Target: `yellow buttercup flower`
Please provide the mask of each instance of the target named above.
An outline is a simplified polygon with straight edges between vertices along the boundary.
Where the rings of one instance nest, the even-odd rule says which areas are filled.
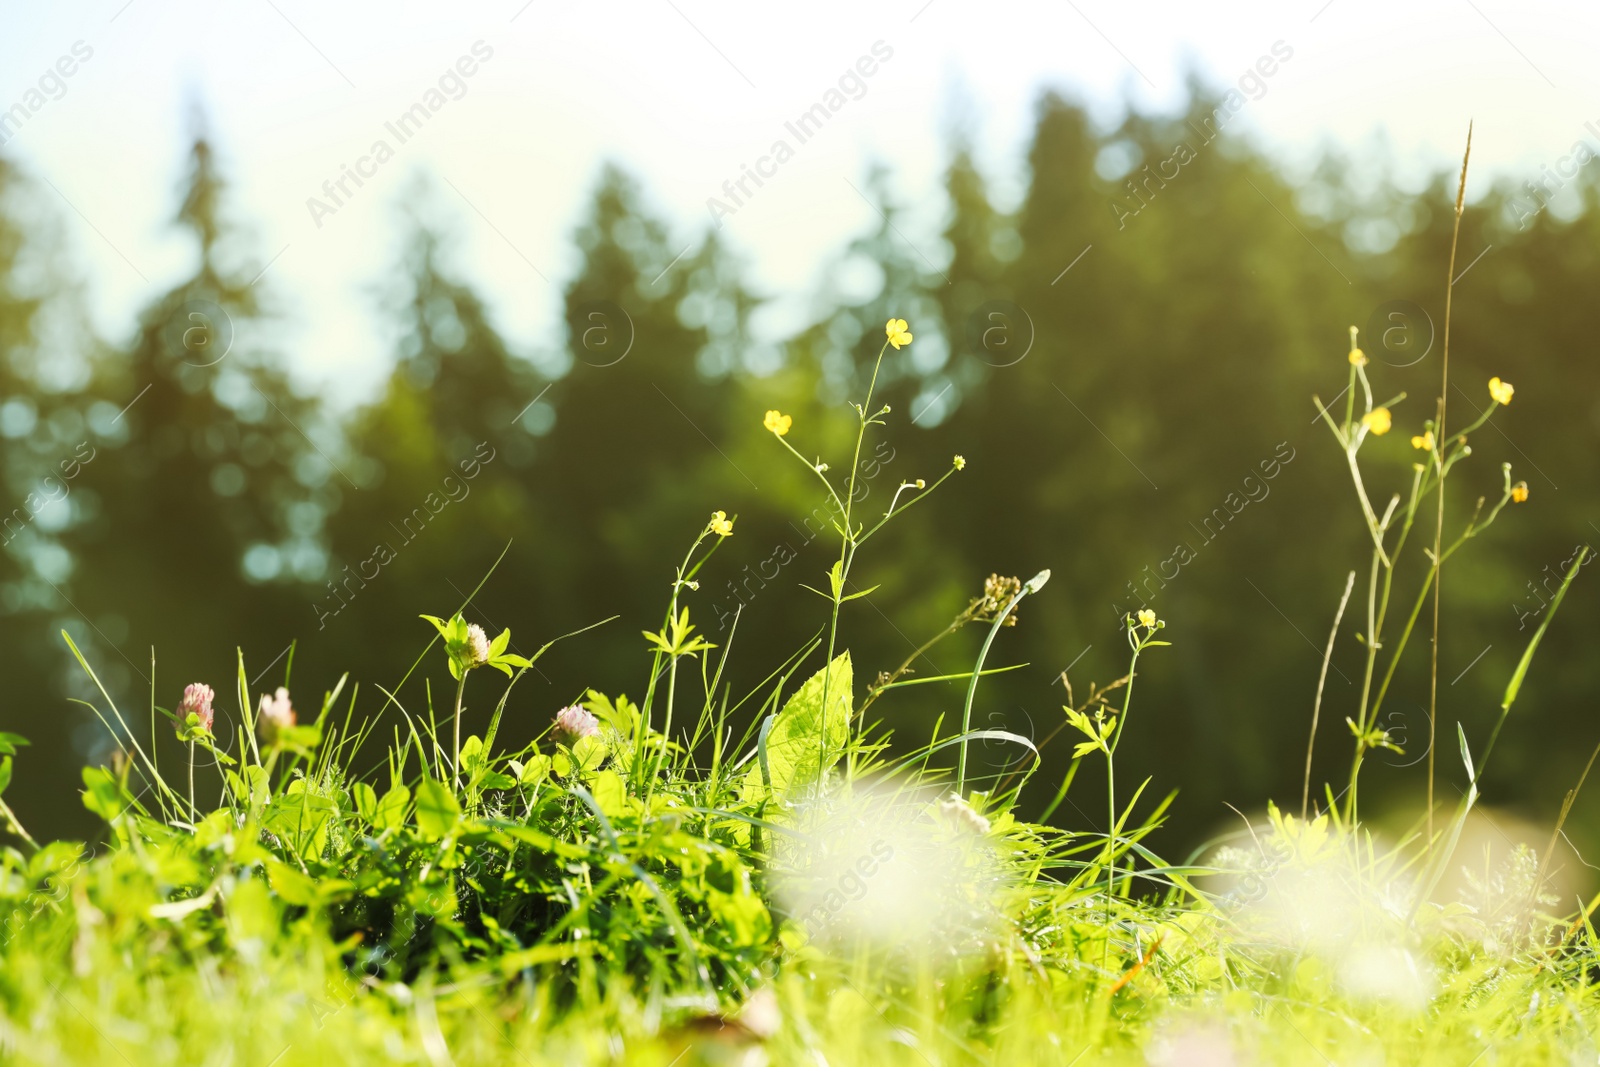
[[[1529,496],[1529,489],[1526,482],[1523,481],[1514,486],[1511,491],[1511,498],[1513,502],[1518,503],[1525,502]]]
[[[1388,408],[1380,407],[1363,416],[1361,422],[1375,435],[1380,436],[1387,433],[1392,427],[1392,415]]]
[[[781,414],[777,409],[767,410],[764,419],[764,428],[780,437],[785,436],[789,431],[793,421],[791,416]]]
[[[1434,436],[1431,430],[1427,430],[1423,435],[1415,436],[1411,438],[1412,447],[1416,449],[1432,451],[1435,441]]]
[[[1158,620],[1154,611],[1149,609],[1143,609],[1137,612],[1137,616],[1138,622],[1146,628],[1152,630],[1156,628]]]
[[[959,455],[955,455],[953,458],[953,462],[954,468],[958,471],[963,470],[966,464],[965,456]]]
[[[1357,348],[1351,348],[1348,359],[1351,364],[1358,367],[1364,367],[1369,361],[1361,349]]]
[[[710,531],[721,537],[729,537],[733,531],[733,520],[728,518],[724,511],[718,510],[713,512],[709,527]]]
[[[886,334],[889,344],[898,350],[904,345],[911,343],[913,339],[912,334],[908,332],[908,322],[903,319],[889,319],[886,324]]]
[[[1513,399],[1514,388],[1510,383],[1502,381],[1499,377],[1492,377],[1488,385],[1491,396],[1495,402],[1501,405],[1509,405]]]

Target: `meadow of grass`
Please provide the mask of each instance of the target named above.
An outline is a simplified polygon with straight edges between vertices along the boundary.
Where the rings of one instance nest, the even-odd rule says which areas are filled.
[[[1063,676],[1063,719],[1043,741],[972,724],[995,639],[1050,576],[992,577],[925,648],[970,625],[986,634],[976,663],[953,678],[917,675],[914,657],[863,682],[839,638],[839,617],[869,592],[851,581],[858,551],[966,465],[959,455],[940,476],[901,483],[883,513],[856,513],[860,450],[893,416],[868,387],[856,411],[855,455],[843,479],[801,448],[806,429],[775,409],[764,416],[776,449],[815,473],[836,508],[837,560],[796,596],[819,614],[816,634],[748,693],[721,682],[738,633],[713,645],[690,619],[699,582],[736,520],[714,511],[672,575],[660,624],[642,634],[649,667],[636,699],[601,681],[517,749],[496,742],[518,681],[536,662],[462,617],[425,616],[433,638],[405,675],[442,656],[455,687],[416,706],[339,681],[316,702],[294,706],[291,653],[275,694],[252,694],[241,655],[233,693],[193,683],[173,708],[120,709],[80,655],[99,696],[88,703],[117,743],[111,763],[83,770],[82,802],[105,823],[99,841],[37,843],[1,799],[0,1061],[27,1064],[969,1063],[1346,1064],[1594,1063],[1599,1055],[1593,906],[1550,896],[1551,851],[1520,850],[1447,892],[1482,775],[1561,596],[1528,641],[1487,738],[1442,726],[1425,767],[1428,804],[1409,832],[1379,835],[1362,817],[1358,788],[1364,758],[1394,744],[1379,718],[1399,658],[1438,628],[1437,597],[1447,559],[1528,493],[1507,468],[1461,530],[1447,527],[1443,493],[1473,434],[1514,391],[1497,377],[1479,422],[1448,433],[1442,399],[1416,435],[1414,476],[1385,502],[1371,493],[1358,453],[1393,428],[1399,397],[1378,403],[1354,329],[1345,396],[1319,411],[1348,464],[1373,556],[1354,608],[1366,660],[1348,779],[1313,790],[1309,750],[1304,793],[1221,846],[1174,863],[1147,844],[1173,799],[1116,777],[1116,751],[1133,715],[1136,672],[1168,644],[1169,626],[1146,609],[1126,618],[1127,674],[1086,690]],[[930,736],[892,740],[869,715],[877,699],[928,702]],[[1420,518],[1424,567],[1415,601],[1390,604],[1396,568]],[[1435,749],[1460,752],[1469,787],[1456,804],[1435,803]],[[1105,761],[1106,796],[1067,800],[1082,763]],[[1008,747],[1016,757],[997,773],[968,763],[972,743]],[[187,763],[160,765],[152,732],[170,728],[187,745]],[[26,741],[0,734],[0,795]],[[213,732],[222,699],[239,702],[237,736]],[[958,708],[925,699],[928,682],[957,683]],[[1357,586],[1354,572],[1334,615],[1329,657]],[[907,322],[889,320],[883,349],[914,343]],[[1069,758],[1049,744],[1063,730],[1075,745]],[[1563,595],[1584,560],[1569,561]]]

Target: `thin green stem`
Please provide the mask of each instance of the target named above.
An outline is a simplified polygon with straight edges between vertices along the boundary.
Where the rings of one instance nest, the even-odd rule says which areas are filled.
[[[455,787],[459,789],[462,784],[460,772],[461,754],[461,722],[463,707],[464,689],[468,668],[462,667],[455,700],[453,722],[453,757],[452,764]]]
[[[837,646],[838,626],[844,592],[854,555],[855,535],[852,520],[861,451],[867,427],[874,418],[869,411],[884,356],[889,346],[886,340],[878,353],[864,401],[858,408],[858,430],[845,497],[842,503],[844,517],[840,555],[830,589],[832,598],[827,649],[823,669],[821,712],[819,716],[819,778],[827,756],[827,726],[833,663]],[[841,503],[835,494],[835,504]]]
[[[1433,847],[1436,726],[1437,722],[1439,634],[1442,575],[1442,539],[1445,504],[1445,483],[1448,467],[1441,466],[1438,489],[1434,546],[1433,617],[1430,674],[1429,736],[1426,805],[1427,811],[1427,848],[1430,855]],[[1441,444],[1447,439],[1446,428],[1450,338],[1455,278],[1454,265],[1456,261],[1464,202],[1465,183],[1470,155],[1472,130],[1470,123],[1456,197],[1448,271],[1442,342],[1441,385],[1438,403],[1437,436]]]
[[[1013,595],[993,622],[982,646],[970,679],[963,710],[962,733],[959,749],[956,793],[958,797],[965,797],[966,770],[971,716],[977,687],[987,655],[998,632],[1016,605],[1030,590],[1025,585]]]

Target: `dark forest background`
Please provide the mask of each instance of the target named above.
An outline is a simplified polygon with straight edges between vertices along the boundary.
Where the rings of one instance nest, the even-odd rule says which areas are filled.
[[[77,699],[94,696],[58,633],[69,632],[142,732],[151,701],[170,708],[190,680],[212,683],[229,732],[238,720],[235,650],[242,647],[253,698],[281,683],[292,641],[295,702],[305,715],[345,670],[359,686],[355,716],[374,715],[433,633],[418,613],[450,614],[511,546],[466,615],[493,630],[510,626],[518,652],[612,614],[621,619],[556,647],[512,695],[506,730],[520,744],[587,687],[639,696],[649,667],[640,628],[658,625],[674,566],[713,508],[739,519],[687,604],[711,637],[743,602],[729,678],[736,692],[758,681],[825,622],[826,604],[798,587],[819,584],[837,544],[816,536],[820,487],[761,427],[766,408],[793,413],[795,446],[846,467],[857,397],[891,316],[909,319],[916,343],[888,357],[879,386],[894,412],[863,505],[875,515],[902,481],[937,477],[960,452],[967,469],[863,551],[856,579],[878,591],[847,606],[842,632],[863,680],[892,667],[977,595],[987,574],[1054,576],[1001,637],[990,664],[1029,663],[980,688],[977,720],[1043,739],[1061,722],[1063,667],[1078,688],[1126,669],[1119,618],[1146,589],[1174,644],[1145,658],[1121,766],[1182,796],[1154,847],[1175,859],[1240,808],[1297,800],[1320,651],[1348,570],[1362,573],[1330,675],[1317,754],[1317,781],[1347,774],[1369,544],[1340,453],[1311,405],[1345,387],[1348,325],[1362,326],[1378,392],[1408,391],[1392,433],[1363,449],[1375,501],[1408,486],[1416,434],[1436,395],[1455,175],[1442,173],[1416,196],[1389,188],[1387,159],[1333,154],[1295,182],[1244,137],[1201,141],[1220,99],[1197,84],[1185,115],[1131,115],[1110,130],[1057,94],[1039,100],[1022,203],[1001,211],[960,132],[951,134],[942,233],[904,223],[884,167],[866,175],[883,222],[842,248],[831,276],[858,280],[817,294],[815,320],[783,344],[781,367],[755,366],[746,324],[764,299],[714,231],[659,281],[678,247],[647,207],[647,179],[607,167],[573,235],[582,266],[566,283],[566,352],[520,354],[497,332],[422,178],[396,208],[407,237],[378,298],[398,340],[386,385],[350,415],[289,377],[271,292],[210,143],[197,138],[173,206],[195,249],[193,274],[149,306],[126,344],[90,337],[54,215],[31,178],[0,158],[0,404],[2,727],[31,737],[8,797],[34,834],[89,836],[95,823],[77,800],[78,765],[109,756],[109,737]],[[1463,227],[1451,352],[1455,425],[1485,404],[1492,374],[1518,387],[1453,483],[1452,528],[1480,493],[1497,495],[1504,460],[1533,492],[1446,568],[1441,666],[1441,774],[1462,782],[1453,722],[1481,740],[1560,564],[1595,533],[1597,403],[1593,287],[1600,283],[1600,185],[1588,167],[1568,187],[1577,211],[1542,207],[1550,195],[1478,177]],[[1591,650],[1600,632],[1600,590],[1584,575],[1539,656],[1486,788],[1487,800],[1549,820],[1600,733]],[[1368,764],[1363,806],[1416,803],[1423,784],[1427,693],[1427,643],[1418,641],[1385,714],[1408,754]],[[908,744],[961,707],[961,688],[938,685],[892,692],[872,708]],[[982,635],[969,628],[917,664],[924,675],[967,669]],[[1063,826],[1101,826],[1091,766],[1054,819]],[[1066,767],[1071,745],[1058,738],[1028,799],[1042,808]],[[1410,604],[1431,536],[1408,544],[1396,602]],[[444,672],[437,654],[396,695],[418,709]],[[469,703],[467,731],[482,730],[492,695],[484,682]],[[1162,585],[1148,580],[1183,543],[1195,557]],[[158,747],[176,767],[181,749],[162,725]],[[980,755],[992,767],[1016,753],[996,746]]]

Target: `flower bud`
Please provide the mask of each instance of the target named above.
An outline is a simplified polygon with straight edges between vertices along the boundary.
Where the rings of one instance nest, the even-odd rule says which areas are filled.
[[[213,703],[215,694],[210,686],[200,683],[192,683],[185,688],[183,696],[176,711],[177,718],[176,727],[180,733],[187,728],[188,715],[195,714],[201,729],[210,732],[214,719]]]

